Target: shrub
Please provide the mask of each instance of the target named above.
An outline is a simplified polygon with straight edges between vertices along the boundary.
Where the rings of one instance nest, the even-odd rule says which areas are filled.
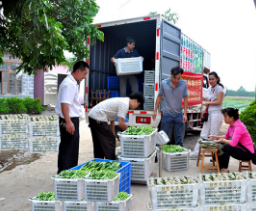
[[[6,102],[8,107],[9,107],[10,110],[9,113],[15,113],[13,114],[22,113],[26,113],[27,110],[24,104],[23,103],[24,100],[22,98],[14,97],[9,97],[11,98],[6,98]]]
[[[0,114],[9,113],[10,112],[10,108],[8,106],[5,98],[0,98]]]
[[[240,119],[246,126],[253,140],[253,142],[256,142],[256,101],[253,101],[245,110],[241,112]]]
[[[35,114],[40,114],[47,109],[44,108],[46,107],[44,107],[40,104],[41,100],[40,98],[34,99],[28,96],[29,97],[23,98],[24,102],[23,102],[27,110],[27,113],[30,114],[37,113]]]

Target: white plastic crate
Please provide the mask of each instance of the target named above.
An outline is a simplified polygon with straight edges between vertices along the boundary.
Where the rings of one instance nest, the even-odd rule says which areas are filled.
[[[247,210],[254,211],[256,211],[256,203],[248,203],[248,207]]]
[[[150,211],[204,211],[199,209],[201,208],[197,207],[193,208],[193,207],[188,208],[180,207],[176,207],[170,208],[172,207],[160,209],[153,209],[150,202],[147,202],[147,210]],[[214,211],[213,209],[212,211]]]
[[[52,177],[54,184],[55,199],[57,200],[66,201],[81,201],[84,197],[84,189],[83,180],[81,179],[66,179],[54,178],[52,175]]]
[[[4,135],[13,134],[26,134],[28,133],[27,120],[28,119],[20,119],[18,120],[0,120],[0,137]]]
[[[34,211],[62,211],[62,202],[60,201],[41,201],[33,200],[29,199],[29,200],[31,203],[31,210]]]
[[[60,137],[46,136],[42,137],[33,137],[28,139],[29,141],[29,149],[30,153],[40,153],[53,152],[57,152],[59,151]]]
[[[245,179],[243,180],[236,180],[214,181],[206,181],[200,182],[200,201],[201,205],[208,205],[212,204],[215,205],[229,203],[237,204],[241,204],[245,203],[246,199],[246,192],[247,180]],[[198,179],[198,174],[197,177]]]
[[[181,171],[188,170],[189,166],[189,154],[190,150],[185,149],[187,150],[183,152],[169,153],[163,152],[162,163],[164,169],[169,172],[176,171]]]
[[[144,83],[147,84],[155,84],[155,71],[145,70],[144,71]]]
[[[116,74],[119,75],[123,75],[138,74],[142,72],[143,70],[143,58],[141,57],[135,57],[131,58],[119,59],[114,60],[116,61],[115,65],[116,69]]]
[[[243,175],[248,179],[247,188],[247,201],[251,203],[252,202],[256,202],[256,179],[250,178],[248,174],[252,173],[256,174],[254,172],[246,171],[242,173],[244,174]]]
[[[198,197],[198,193],[199,183],[189,184],[184,184],[162,185],[151,185],[149,184],[149,180],[147,180],[147,184],[150,196],[152,208],[155,209],[168,209],[172,207],[185,207],[189,208],[198,206],[197,205]]]
[[[29,122],[29,135],[30,137],[47,136],[60,136],[59,126],[59,122],[57,121],[39,121],[37,122]]]
[[[95,211],[95,203],[93,202],[79,201],[81,202],[65,201],[64,204],[64,211]]]
[[[96,202],[96,211],[132,211],[132,195],[129,196],[131,197],[129,197],[124,201],[113,201],[109,203],[101,202]]]
[[[148,158],[149,155],[154,151],[156,147],[156,143],[157,129],[155,129],[151,134],[147,135],[126,135],[119,133],[119,138],[121,145],[121,155],[122,157],[135,158]]]
[[[153,98],[147,97],[146,96],[144,102],[143,106],[144,110],[154,110],[154,98],[152,97]]]
[[[153,84],[144,84],[143,87],[143,94],[145,98],[154,98],[155,89],[155,85]]]
[[[247,211],[248,205],[246,204],[232,204],[228,203],[230,204],[218,205],[206,205],[202,206],[202,211]]]
[[[115,178],[107,180],[89,179],[83,179],[84,185],[85,200],[87,201],[102,202],[110,202],[118,195],[119,191],[120,177],[120,172]]]
[[[28,144],[27,135],[23,134],[24,135],[4,135],[1,137],[0,138],[0,151],[3,150],[24,150],[28,149]]]
[[[118,158],[120,161],[131,162],[131,182],[146,182],[154,170],[155,163],[156,149],[149,158],[127,158],[119,156],[118,157]]]

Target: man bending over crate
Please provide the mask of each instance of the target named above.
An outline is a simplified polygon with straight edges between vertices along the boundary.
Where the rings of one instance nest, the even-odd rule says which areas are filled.
[[[74,66],[72,73],[66,77],[60,85],[56,103],[55,111],[59,116],[59,123],[61,138],[61,142],[59,147],[58,164],[58,170],[57,174],[59,174],[61,171],[69,169],[78,165],[79,145],[79,117],[82,116],[82,110],[81,105],[79,99],[78,85],[77,81],[82,81],[86,76],[89,70],[89,66],[86,62],[82,61],[77,61]]]
[[[132,38],[127,36],[126,41],[127,46],[117,51],[117,53],[111,58],[111,62],[113,63],[117,62],[114,60],[117,59],[122,58],[120,59],[127,58],[140,57],[140,55],[136,49],[135,48],[135,40]],[[129,82],[131,89],[132,92],[138,92],[138,83],[137,78],[133,75],[121,75],[123,76],[119,76],[120,80],[120,97],[126,97],[126,94],[127,80],[129,80]]]
[[[115,119],[119,117],[119,125],[122,130],[125,130],[129,127],[125,124],[125,120],[129,109],[136,109],[140,105],[144,103],[144,99],[143,95],[138,92],[134,92],[128,97],[120,98],[122,97],[115,98],[111,98],[103,101],[92,108],[89,114],[89,128],[90,126],[93,141],[94,153],[94,158],[99,158],[106,159],[115,160],[115,150],[116,146],[115,129]],[[110,122],[110,125],[107,123]]]

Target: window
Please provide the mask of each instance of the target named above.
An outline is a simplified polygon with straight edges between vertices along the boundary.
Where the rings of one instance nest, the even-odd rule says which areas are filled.
[[[16,75],[16,71],[15,68],[20,64],[8,62],[1,65],[0,66],[0,80],[1,94],[21,94],[22,92],[22,75],[20,74]]]

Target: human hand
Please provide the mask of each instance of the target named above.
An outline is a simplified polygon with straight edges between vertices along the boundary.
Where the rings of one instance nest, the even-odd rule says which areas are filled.
[[[208,102],[207,101],[203,101],[202,104],[203,105],[208,105]]]
[[[67,123],[66,124],[66,131],[72,135],[74,134],[75,129],[74,125],[71,121]]]
[[[223,139],[219,139],[217,140],[214,141],[218,143],[223,143]]]
[[[209,135],[209,138],[212,140],[218,140],[218,137],[214,135]]]
[[[183,123],[185,124],[187,121],[187,114],[184,114],[183,117]]]
[[[155,121],[156,120],[157,112],[158,111],[154,111],[153,116],[153,120]]]

